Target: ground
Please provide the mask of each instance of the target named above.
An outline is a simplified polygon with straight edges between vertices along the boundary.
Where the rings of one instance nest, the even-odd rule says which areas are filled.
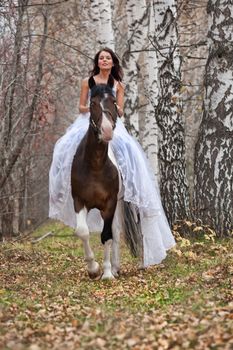
[[[137,261],[131,257],[123,242],[122,245],[122,270],[119,278],[112,281],[90,280],[87,273],[80,241],[73,236],[73,231],[56,222],[48,222],[26,238],[12,242],[5,242],[0,245],[0,350],[36,350],[55,349],[59,350],[96,349],[131,349],[135,350],[168,349],[176,350],[181,349],[233,349],[233,251],[232,238],[219,240],[214,237],[214,232],[202,227],[196,227],[192,232],[192,238],[181,238],[178,233],[180,227],[173,228],[178,244],[168,255],[162,264],[143,270],[137,269]],[[98,261],[102,262],[103,251],[98,234],[93,234],[91,239]],[[43,240],[33,243],[33,239],[47,232],[54,233]],[[193,224],[187,222],[188,232]]]

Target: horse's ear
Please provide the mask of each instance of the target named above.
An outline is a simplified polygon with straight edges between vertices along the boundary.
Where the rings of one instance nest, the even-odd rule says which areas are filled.
[[[114,79],[112,75],[110,73],[108,80],[107,85],[111,87],[112,89],[114,85]]]
[[[88,80],[88,85],[90,90],[95,86],[96,86],[95,80],[94,79],[92,75]]]

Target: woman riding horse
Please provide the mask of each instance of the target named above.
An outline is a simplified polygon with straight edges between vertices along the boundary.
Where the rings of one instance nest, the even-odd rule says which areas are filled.
[[[97,86],[102,84],[110,86],[116,99],[116,106],[118,113],[116,124],[112,139],[109,144],[117,163],[123,185],[123,197],[124,201],[130,203],[136,214],[140,219],[140,223],[143,240],[143,263],[144,267],[151,265],[160,263],[166,256],[166,251],[175,245],[175,241],[170,230],[161,202],[157,184],[147,159],[141,147],[135,139],[128,134],[120,118],[123,114],[124,98],[124,87],[122,83],[123,72],[116,55],[110,48],[104,48],[95,55],[94,62],[94,66],[90,76],[82,81],[80,97],[79,115],[75,122],[70,126],[64,136],[59,139],[55,146],[52,165],[50,171],[50,209],[49,216],[60,220],[72,227],[77,228],[77,224],[73,198],[72,198],[70,177],[73,160],[77,149],[86,134],[89,127],[90,113],[90,94],[93,86]],[[93,210],[90,210],[87,217],[89,229],[101,231],[103,226],[99,212],[93,214]]]
[[[104,246],[104,272],[102,278],[112,278],[118,275],[119,267],[118,260],[119,262],[118,253],[119,237],[123,227],[123,220],[122,227],[117,227],[115,221],[120,219],[117,209],[119,186],[119,175],[115,159],[110,155],[110,151],[108,145],[113,136],[113,131],[115,127],[118,114],[116,105],[116,101],[111,88],[107,85],[101,84],[91,88],[90,113],[90,121],[88,130],[78,147],[73,160],[71,172],[71,188],[77,220],[76,233],[83,242],[85,257],[87,263],[89,276],[93,278],[97,277],[100,273],[99,266],[95,259],[89,243],[89,231],[87,223],[87,214],[91,209],[96,208],[100,211],[104,224],[101,234],[101,241]],[[111,262],[110,256],[111,244],[113,240],[113,257]]]

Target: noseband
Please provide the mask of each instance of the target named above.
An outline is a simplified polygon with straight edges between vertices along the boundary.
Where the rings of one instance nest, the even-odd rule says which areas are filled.
[[[94,133],[100,134],[101,132],[101,130],[95,122],[93,118],[90,117],[90,124],[94,130],[96,132]],[[115,121],[111,112],[109,109],[103,109],[101,104],[100,102],[100,106],[102,113],[109,113],[111,115],[113,123],[113,130],[115,129],[116,125],[116,121]],[[117,112],[118,117],[119,115],[116,102],[114,102],[115,107]]]

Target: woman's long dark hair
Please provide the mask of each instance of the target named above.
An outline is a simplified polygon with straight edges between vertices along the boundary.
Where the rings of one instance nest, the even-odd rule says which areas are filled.
[[[89,72],[91,76],[96,75],[98,74],[100,70],[98,66],[98,62],[100,53],[104,51],[109,53],[111,55],[113,62],[114,66],[112,67],[110,75],[112,75],[116,81],[122,81],[123,77],[123,71],[118,58],[116,54],[109,48],[107,47],[105,47],[103,48],[96,53],[98,54],[95,55],[93,63],[94,63],[93,69]]]

